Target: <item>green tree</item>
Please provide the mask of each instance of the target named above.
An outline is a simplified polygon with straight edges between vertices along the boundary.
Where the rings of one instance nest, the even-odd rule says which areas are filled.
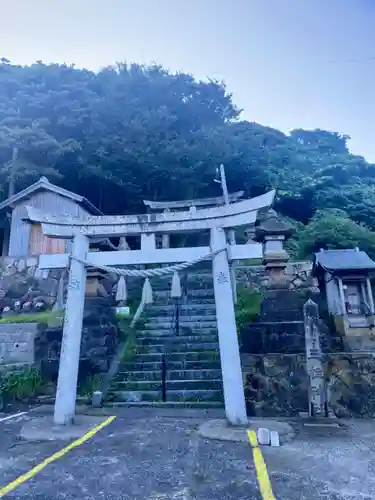
[[[351,220],[345,212],[340,210],[330,209],[331,210],[318,211],[307,225],[299,233],[296,239],[298,246],[297,258],[307,258],[311,257],[313,253],[318,252],[321,248],[326,249],[341,249],[358,247],[362,250],[366,251],[372,258],[375,258],[375,233],[370,230],[366,227]]]
[[[348,151],[348,136],[323,130],[294,130],[289,135],[256,123],[239,120],[240,112],[224,84],[216,81],[198,81],[188,74],[169,72],[157,65],[120,64],[94,72],[65,65],[36,63],[30,66],[16,66],[3,57],[0,69],[0,197],[6,197],[13,183],[18,191],[44,174],[67,188],[86,196],[106,213],[132,213],[144,210],[143,198],[166,200],[221,195],[220,187],[213,182],[219,163],[225,164],[228,186],[231,191],[243,189],[248,197],[257,195],[272,187],[278,188],[275,209],[292,220],[308,226],[316,213],[328,209],[343,209],[353,221],[375,229],[374,204],[375,166]]]

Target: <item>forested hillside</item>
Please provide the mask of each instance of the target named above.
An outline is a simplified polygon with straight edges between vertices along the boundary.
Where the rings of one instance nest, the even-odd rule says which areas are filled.
[[[375,166],[349,152],[347,144],[348,137],[322,130],[309,131],[298,129],[287,135],[275,129],[239,120],[240,112],[225,86],[215,81],[201,82],[186,74],[172,74],[160,67],[121,64],[96,73],[64,65],[47,65],[37,63],[29,67],[14,66],[3,58],[0,69],[0,198],[6,198],[9,192],[20,190],[43,175],[64,187],[84,195],[106,213],[118,214],[144,211],[142,200],[146,198],[164,200],[220,195],[220,186],[213,181],[219,163],[225,164],[229,191],[244,189],[248,196],[256,195],[272,187],[278,188],[276,210],[296,222],[297,234],[290,246],[296,256],[303,258],[319,247],[351,247],[357,245],[375,255]]]

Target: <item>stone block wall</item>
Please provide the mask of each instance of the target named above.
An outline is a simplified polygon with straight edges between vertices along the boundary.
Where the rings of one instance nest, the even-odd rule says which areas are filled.
[[[296,416],[301,411],[307,411],[308,403],[308,390],[305,354],[290,355],[284,354],[243,354],[242,361],[244,380],[244,387],[248,416],[265,416],[269,417],[280,416]]]
[[[325,366],[326,375],[329,381],[329,398],[331,407],[337,416],[345,418],[355,417],[364,418],[375,418],[375,353],[339,353],[329,354],[326,359]]]
[[[311,277],[312,267],[312,261],[302,261],[300,262],[289,262],[285,271],[285,274],[289,282],[290,289],[311,288],[316,292],[317,290],[317,281]],[[255,290],[261,290],[266,286],[268,279],[266,268],[262,265],[254,266],[248,266],[238,265],[236,268],[236,273],[237,283],[245,287],[254,289]]]
[[[94,298],[86,299],[83,322],[80,363],[80,378],[85,378],[87,374],[106,373],[119,343],[119,332],[111,298],[107,298]],[[42,372],[48,379],[55,380],[57,379],[63,329],[61,328],[52,328],[46,327],[40,331],[35,341],[35,361],[37,365],[41,367]]]
[[[304,354],[268,354],[264,355],[246,354],[242,358],[246,403],[249,416],[292,417],[308,410],[308,381],[306,369],[306,359]],[[328,395],[330,407],[337,416],[343,418],[375,418],[375,353],[332,353],[325,356],[324,369],[328,387]]]
[[[22,324],[6,324],[0,325],[0,367],[5,368],[10,365],[32,365],[35,360],[35,351],[34,347],[35,343],[35,338],[37,337],[39,329],[38,325],[34,323],[26,323]]]

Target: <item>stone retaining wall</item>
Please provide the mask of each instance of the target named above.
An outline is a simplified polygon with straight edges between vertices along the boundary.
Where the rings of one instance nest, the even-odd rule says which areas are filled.
[[[242,357],[246,403],[249,416],[297,416],[299,412],[308,410],[308,383],[306,369],[306,360],[304,354],[267,354],[263,355],[245,354]],[[330,407],[338,417],[349,418],[375,418],[375,353],[333,353],[326,355],[324,366],[325,373],[328,383],[328,388]]]
[[[110,298],[92,298],[86,300],[84,313],[82,333],[80,363],[80,371],[85,374],[106,373],[119,343],[119,331],[117,326],[117,322]],[[37,365],[41,367],[43,374],[48,378],[54,380],[57,378],[62,336],[62,328],[47,328],[41,330],[35,341],[35,361]]]
[[[244,377],[244,385],[247,410],[249,416],[293,416],[297,415],[299,411],[306,411],[308,404],[307,396],[308,392],[305,355],[301,354],[292,355],[278,354],[267,354],[263,355],[251,354],[242,355],[242,361]]]
[[[315,279],[311,278],[312,265],[312,261],[301,261],[299,262],[289,262],[285,271],[287,277],[290,284],[290,289],[309,288],[317,288],[317,283]],[[260,290],[266,286],[268,279],[267,272],[264,265],[250,266],[237,265],[236,268],[236,273],[237,283],[249,288]]]
[[[326,373],[329,378],[329,390],[331,406],[337,416],[345,418],[352,417],[356,417],[375,418],[375,353],[335,353],[327,356],[327,360],[325,366]]]
[[[25,323],[23,324],[8,324],[0,325],[0,367],[4,368],[8,365],[17,365],[21,364],[30,365],[34,363],[35,359],[35,347],[34,349],[35,339],[38,334],[38,325],[35,323]]]

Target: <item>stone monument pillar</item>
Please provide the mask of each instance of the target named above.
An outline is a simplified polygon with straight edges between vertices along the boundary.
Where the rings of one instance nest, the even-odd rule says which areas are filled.
[[[280,220],[274,211],[270,210],[266,217],[256,229],[256,239],[263,244],[263,262],[268,272],[269,279],[268,284],[268,288],[288,288],[288,283],[285,274],[285,270],[290,256],[284,248],[284,241],[293,234],[294,228],[290,225]]]
[[[319,316],[317,304],[310,299],[304,304],[304,321],[305,331],[306,353],[306,367],[308,379],[308,389],[309,417],[317,417],[321,416],[328,417],[328,411],[327,390],[324,376],[322,360],[322,354],[320,342]]]

